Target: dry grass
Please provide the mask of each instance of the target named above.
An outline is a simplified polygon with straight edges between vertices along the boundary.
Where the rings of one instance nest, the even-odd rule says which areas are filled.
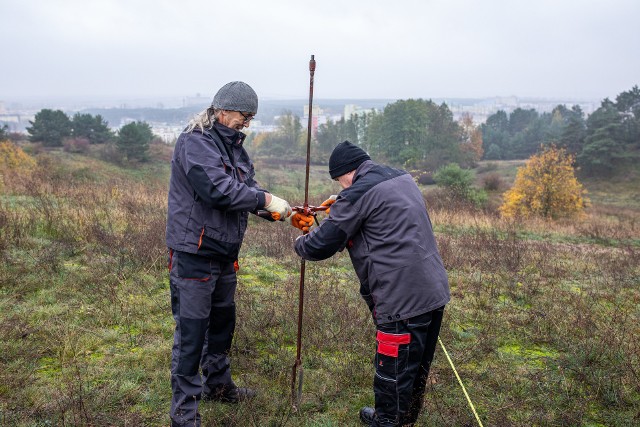
[[[0,424],[12,426],[100,426],[167,425],[170,395],[169,358],[173,329],[165,264],[166,168],[120,169],[78,156],[61,158],[54,155],[40,158],[40,172],[18,181],[5,176],[0,204],[0,250],[5,261],[0,269]],[[595,204],[581,222],[503,221],[492,211],[444,204],[427,196],[443,259],[449,272],[453,298],[448,307],[441,335],[486,426],[575,425],[636,425],[640,420],[640,290],[639,211]],[[373,403],[372,388],[373,325],[358,293],[358,285],[346,253],[320,263],[307,263],[303,349],[304,391],[300,412],[292,412],[289,402],[290,375],[295,353],[299,261],[291,249],[297,231],[253,218],[241,255],[237,299],[239,319],[232,354],[234,375],[239,383],[260,389],[260,396],[247,406],[201,405],[205,426],[357,426],[357,409]],[[438,349],[420,426],[474,425],[473,417],[442,353]],[[295,183],[301,175],[284,168],[271,175],[274,192],[301,198]],[[325,196],[336,190],[317,171],[314,180],[322,182],[310,194]]]

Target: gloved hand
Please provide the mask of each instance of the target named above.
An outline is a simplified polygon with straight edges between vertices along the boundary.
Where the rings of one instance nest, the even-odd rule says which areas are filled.
[[[274,195],[268,194],[267,199],[270,195],[271,200],[264,206],[266,210],[272,213],[272,218],[275,220],[279,220],[284,221],[287,217],[291,215],[292,211],[289,203],[285,200],[278,197]]]
[[[296,212],[291,215],[285,219],[288,223],[304,232],[308,232],[313,224],[314,222],[314,215],[308,215],[301,213]]]
[[[330,206],[336,201],[337,197],[337,195],[331,195],[329,198],[322,203],[321,202],[321,206],[325,206],[329,207],[325,210],[325,212],[327,215],[330,213]]]

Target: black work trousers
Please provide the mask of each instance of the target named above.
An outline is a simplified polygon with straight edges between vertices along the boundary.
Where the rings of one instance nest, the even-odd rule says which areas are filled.
[[[423,397],[431,364],[433,359],[445,307],[440,308],[405,320],[377,325],[377,348],[375,360],[374,392],[375,396],[375,415],[372,426],[397,426],[415,423],[422,407]]]

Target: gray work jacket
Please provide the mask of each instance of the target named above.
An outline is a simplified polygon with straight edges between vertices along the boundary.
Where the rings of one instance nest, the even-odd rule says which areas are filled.
[[[360,282],[360,293],[369,306],[376,324],[402,320],[428,312],[443,306],[451,299],[447,275],[437,248],[430,221],[422,194],[410,175],[404,171],[377,164],[369,160],[361,164],[357,169],[351,186],[340,192],[326,219],[308,234],[297,239],[295,243],[296,253],[308,260],[319,260],[327,258],[346,247]]]
[[[172,160],[168,199],[168,212],[166,234],[167,247],[176,250],[229,261],[236,261],[247,225],[248,213],[264,207],[265,201],[265,190],[258,187],[254,179],[254,167],[247,153],[242,146],[245,136],[244,134],[215,122],[211,128],[202,131],[183,132],[178,138]]]

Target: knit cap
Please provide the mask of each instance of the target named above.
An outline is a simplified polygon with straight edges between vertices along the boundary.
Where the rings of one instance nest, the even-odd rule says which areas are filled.
[[[256,92],[246,83],[239,81],[235,81],[228,83],[218,90],[213,99],[212,103],[212,107],[218,109],[251,113],[257,113],[258,107],[258,98]]]
[[[370,160],[370,156],[362,149],[348,141],[343,141],[334,148],[329,160],[329,172],[332,179],[335,179],[355,169],[366,160]]]

